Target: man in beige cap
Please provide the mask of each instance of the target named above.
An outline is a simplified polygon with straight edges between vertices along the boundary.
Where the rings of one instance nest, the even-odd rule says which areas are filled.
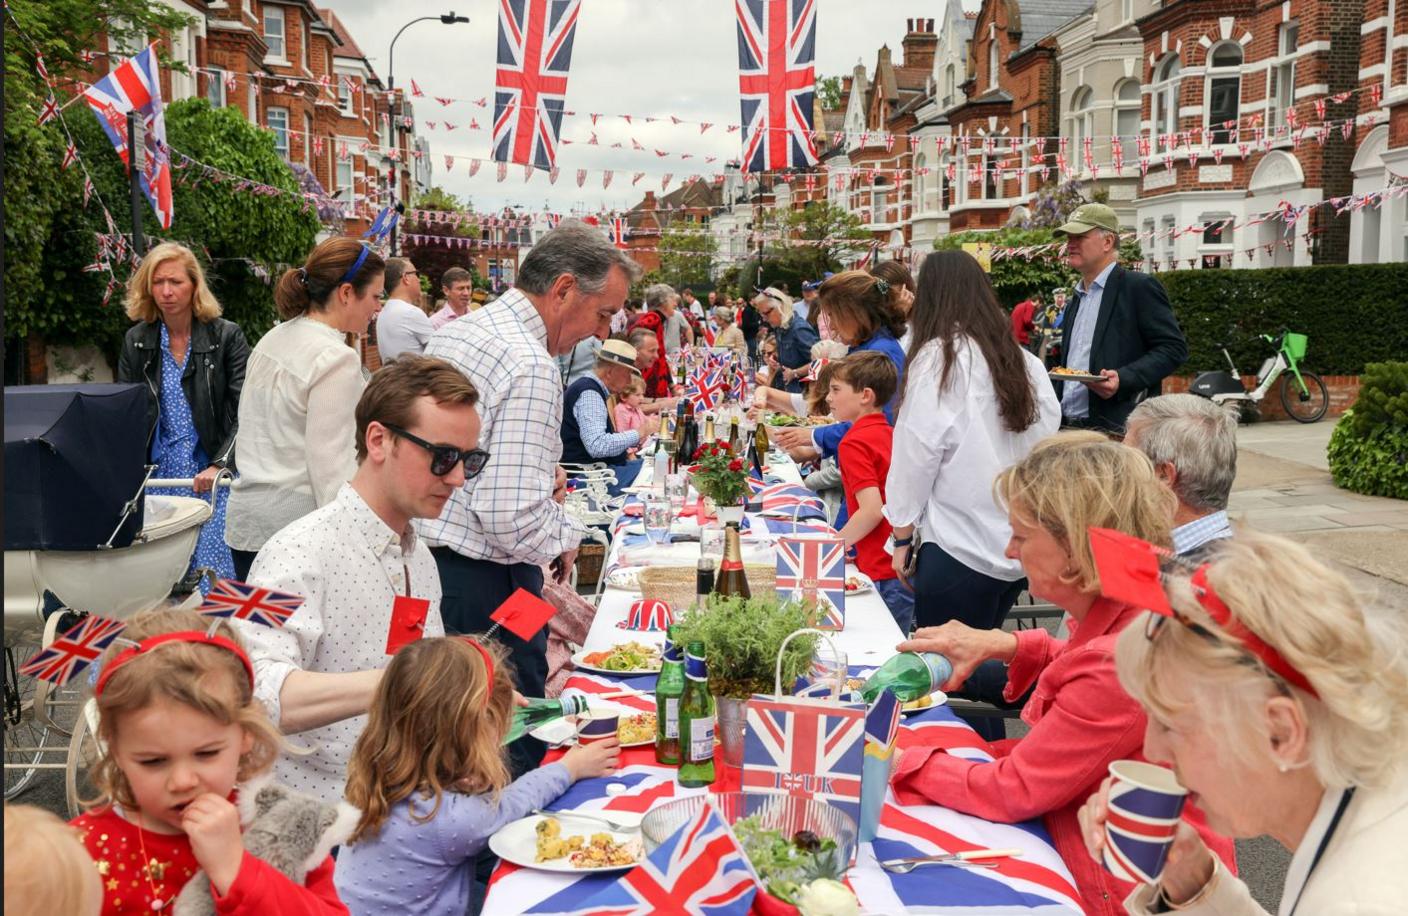
[[[1177,369],[1188,356],[1187,344],[1162,285],[1153,277],[1118,266],[1119,226],[1115,212],[1108,206],[1093,203],[1080,206],[1054,234],[1065,237],[1067,261],[1082,276],[1063,318],[1062,368],[1101,377],[1098,381],[1056,382],[1065,427],[1088,428],[1121,435],[1128,415],[1143,398],[1160,395],[1162,380]]]
[[[638,447],[659,429],[659,416],[647,416],[639,429],[616,433],[607,399],[625,391],[632,378],[642,375],[636,365],[636,350],[622,340],[608,339],[602,343],[593,373],[576,380],[565,391],[561,436],[563,444],[562,462],[568,464],[606,463],[616,471],[617,481],[612,495],[633,482],[641,467],[641,460],[627,455],[630,450]]]

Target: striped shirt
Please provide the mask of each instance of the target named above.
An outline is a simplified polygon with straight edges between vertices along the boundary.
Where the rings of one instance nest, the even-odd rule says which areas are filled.
[[[1174,553],[1180,556],[1192,553],[1212,541],[1232,537],[1233,531],[1226,511],[1216,511],[1174,528],[1171,534]]]
[[[446,546],[467,557],[501,563],[544,564],[578,545],[586,530],[552,499],[556,467],[560,459],[563,395],[560,371],[546,347],[547,331],[541,316],[524,293],[514,288],[494,302],[441,328],[430,340],[425,355],[446,360],[457,367],[479,389],[480,446],[493,456],[482,473],[453,494],[438,519],[417,521],[418,530],[430,546]]]
[[[599,379],[594,379],[596,387],[583,392],[577,399],[573,411],[579,429],[583,447],[593,458],[604,459],[617,457],[640,444],[640,433],[636,429],[618,433],[612,430],[609,423],[606,399],[609,395]]]

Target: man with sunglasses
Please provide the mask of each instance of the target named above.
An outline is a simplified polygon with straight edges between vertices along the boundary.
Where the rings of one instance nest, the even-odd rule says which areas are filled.
[[[334,804],[342,799],[346,766],[385,663],[402,643],[424,636],[443,636],[440,577],[429,548],[416,534],[411,520],[438,516],[452,493],[483,470],[490,456],[478,446],[480,425],[475,387],[448,362],[407,354],[375,373],[355,408],[358,470],[332,502],[285,527],[264,544],[248,576],[252,584],[304,596],[305,602],[281,629],[235,623],[248,644],[256,675],[256,693],[284,733],[299,733],[316,750],[311,756],[283,755],[278,763],[279,779],[292,788]]]

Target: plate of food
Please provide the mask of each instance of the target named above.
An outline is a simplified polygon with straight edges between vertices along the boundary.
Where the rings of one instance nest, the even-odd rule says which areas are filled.
[[[845,580],[845,590],[847,595],[861,594],[874,590],[874,585],[872,581],[865,577],[859,576],[847,576]]]
[[[564,873],[598,873],[626,870],[640,863],[643,857],[643,843],[637,834],[608,830],[584,818],[574,820],[569,811],[559,817],[535,815],[509,823],[490,837],[489,848],[503,860],[531,869]]]
[[[579,669],[615,675],[641,675],[658,673],[661,668],[661,650],[659,646],[632,641],[614,645],[608,650],[590,652],[580,651],[572,656],[572,661]]]
[[[837,421],[829,417],[803,417],[782,413],[775,413],[769,415],[764,421],[768,426],[781,428],[794,427],[811,427],[829,425]]]
[[[656,714],[652,712],[638,712],[627,707],[610,704],[591,704],[589,712],[604,711],[619,714],[617,735],[622,747],[637,747],[655,743],[657,723]],[[566,717],[545,724],[530,732],[533,736],[554,747],[562,747],[577,743],[577,717]]]
[[[642,712],[627,716],[622,715],[619,721],[617,734],[622,748],[643,746],[654,743],[656,738],[657,724],[657,715],[652,712]]]
[[[928,695],[902,704],[901,713],[905,716],[943,705],[947,702],[947,695],[942,691],[936,691]],[[865,681],[863,678],[849,677],[845,683],[845,689],[859,692]]]
[[[1050,378],[1059,381],[1101,381],[1105,378],[1101,375],[1062,367],[1050,369],[1048,373]]]

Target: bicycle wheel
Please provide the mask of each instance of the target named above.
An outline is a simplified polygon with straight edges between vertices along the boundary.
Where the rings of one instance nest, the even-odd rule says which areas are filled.
[[[1320,376],[1311,372],[1301,371],[1300,375],[1305,384],[1305,391],[1302,391],[1293,374],[1288,372],[1282,377],[1280,396],[1283,407],[1288,415],[1297,422],[1308,423],[1317,422],[1325,416],[1329,406],[1328,390]]]
[[[50,730],[36,722],[33,713],[33,679],[19,674],[18,667],[38,650],[38,645],[5,646],[4,717],[4,743],[5,747],[4,770],[4,800],[10,801],[28,788],[38,771],[38,766],[43,760]]]

